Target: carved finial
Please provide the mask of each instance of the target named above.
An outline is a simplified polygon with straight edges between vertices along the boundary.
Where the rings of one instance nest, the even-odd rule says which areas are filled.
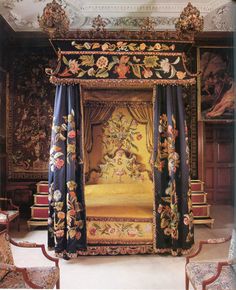
[[[182,32],[183,33],[197,33],[203,30],[204,23],[203,18],[204,17],[200,16],[200,11],[189,2],[180,15],[180,16],[175,26],[177,30]]]
[[[47,33],[48,33],[51,38],[59,36],[65,36],[65,35],[69,30],[69,19],[64,10],[63,7],[54,0],[52,2],[47,4],[44,9],[43,12],[42,16],[38,16],[38,20],[40,28]]]

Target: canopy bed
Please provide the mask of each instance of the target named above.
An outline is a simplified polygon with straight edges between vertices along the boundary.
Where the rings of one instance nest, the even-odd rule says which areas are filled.
[[[157,253],[169,253],[176,255],[188,252],[193,243],[193,231],[189,166],[188,136],[182,98],[182,86],[195,84],[195,75],[187,71],[184,51],[192,42],[173,40],[169,41],[87,40],[57,40],[51,41],[58,54],[58,67],[54,70],[47,70],[51,82],[56,85],[56,91],[50,155],[49,176],[49,232],[48,246],[54,249],[59,256],[74,257],[79,255]]]

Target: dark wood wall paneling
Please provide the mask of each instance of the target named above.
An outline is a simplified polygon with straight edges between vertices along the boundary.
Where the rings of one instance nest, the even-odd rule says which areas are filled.
[[[234,122],[229,123],[226,119],[219,121],[198,121],[198,178],[205,182],[205,190],[208,194],[208,202],[212,204],[233,204],[234,194]],[[233,46],[233,32],[205,32],[199,34],[196,40],[196,46]]]
[[[208,198],[212,203],[223,204],[233,204],[234,180],[234,129],[233,124],[212,124],[206,123],[205,126],[205,189],[208,194]]]

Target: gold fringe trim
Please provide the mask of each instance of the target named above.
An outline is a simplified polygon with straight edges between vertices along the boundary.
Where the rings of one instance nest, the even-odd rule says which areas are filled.
[[[89,216],[88,218],[87,216],[87,221],[109,221],[126,222],[148,222],[152,223],[152,218],[128,218],[120,217],[122,218],[116,217],[103,217]]]
[[[65,256],[69,258],[76,258],[79,256],[97,256],[99,255],[104,256],[108,255],[112,256],[121,255],[127,255],[148,254],[153,254],[153,247],[150,245],[140,245],[136,246],[134,245],[132,246],[89,246],[88,245],[87,250],[79,250],[75,253],[68,253],[64,251],[60,253],[55,253],[56,257],[63,258],[65,258]]]
[[[68,253],[64,251],[60,253],[55,253],[56,256],[60,258],[65,258],[65,256],[69,258],[76,258],[79,256],[96,256],[100,255],[102,256],[109,255],[107,256],[126,255],[149,254],[170,254],[173,256],[187,255],[192,251],[193,247],[193,246],[189,249],[185,249],[179,248],[175,250],[171,249],[172,248],[162,249],[158,249],[155,252],[152,245],[140,245],[118,246],[114,246],[108,245],[110,246],[89,246],[88,245],[87,250],[79,250],[75,253]]]
[[[92,88],[90,87],[103,88],[109,88],[107,87],[113,88],[120,87],[118,88],[125,87],[133,87],[137,88],[140,87],[144,88],[145,87],[149,88],[154,86],[155,84],[164,85],[192,85],[196,83],[196,79],[194,78],[183,80],[171,80],[157,79],[159,80],[154,79],[150,80],[138,79],[133,80],[121,79],[87,79],[65,78],[59,78],[52,75],[50,78],[50,82],[55,85],[60,84],[68,85],[81,84],[82,86]]]
[[[154,187],[153,190],[153,216],[152,220],[153,232],[153,248],[155,253],[156,251],[156,242],[157,236],[156,238],[157,233],[156,216],[156,196],[156,184],[155,179],[154,164],[153,164],[152,165],[152,178]],[[155,109],[155,105],[157,101],[157,91],[156,86],[154,86],[153,91],[153,97],[152,95],[153,101],[153,128],[152,126],[153,134],[153,143],[152,160],[152,164],[154,159],[154,136],[154,123]],[[159,126],[159,124],[156,125]]]
[[[167,56],[181,56],[184,54],[181,52],[161,52],[155,51],[151,52],[143,51],[105,51],[97,51],[91,50],[89,51],[83,50],[79,51],[61,51],[61,54],[64,55],[93,55],[97,54],[102,55],[148,55]]]
[[[109,101],[95,100],[85,100],[84,102],[84,106],[87,107],[92,107],[107,106],[111,107],[113,105],[120,107],[125,107],[129,106],[133,108],[137,107],[142,106],[152,107],[152,102],[150,101],[144,101],[146,102],[140,101],[113,101],[107,100]]]
[[[152,245],[152,239],[142,240],[130,240],[124,241],[126,240],[113,239],[115,240],[111,239],[107,240],[103,239],[91,240],[88,239],[88,245],[92,246],[93,245],[97,245],[99,244],[103,245],[107,244],[112,245],[146,245]]]
[[[187,255],[192,251],[193,247],[192,245],[191,248],[187,249],[178,248],[174,250],[171,248],[157,248],[155,251],[156,254],[171,254],[172,256],[176,256]]]

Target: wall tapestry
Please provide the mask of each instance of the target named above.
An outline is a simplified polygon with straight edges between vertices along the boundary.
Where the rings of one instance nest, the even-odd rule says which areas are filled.
[[[198,179],[198,151],[197,138],[198,140],[197,133],[197,96],[196,85],[191,85],[193,86],[184,87],[183,90],[183,101],[185,109],[187,127],[188,129],[189,144],[190,156],[189,155],[190,163],[190,170],[191,178],[194,179]]]
[[[5,129],[4,125],[6,121],[5,118],[5,114],[6,106],[5,102],[6,88],[6,82],[7,76],[5,71],[1,70],[1,67],[0,69],[0,153],[1,153],[5,152],[5,148],[4,144],[5,142]]]
[[[11,179],[47,179],[49,152],[51,131],[51,127],[53,112],[53,105],[55,92],[55,88],[49,82],[45,72],[45,68],[52,64],[52,57],[48,51],[36,50],[34,51],[24,51],[17,53],[13,61],[12,68],[10,75],[10,92],[7,98],[7,150],[9,158],[8,167],[8,177]]]
[[[200,47],[198,51],[198,67],[202,74],[199,78],[198,86],[199,102],[198,106],[199,108],[199,120],[233,119],[234,115],[234,98],[235,84],[233,74],[234,70],[233,65],[233,49],[224,47]]]

